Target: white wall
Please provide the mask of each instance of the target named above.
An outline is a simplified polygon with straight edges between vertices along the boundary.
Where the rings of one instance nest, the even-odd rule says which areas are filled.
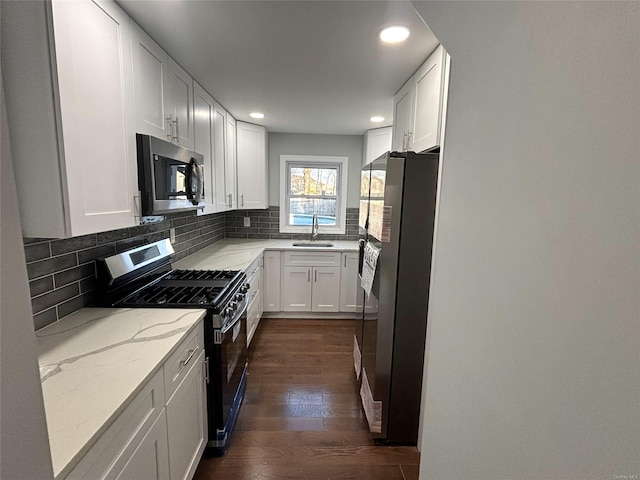
[[[38,364],[31,306],[15,184],[12,165],[5,106],[4,89],[1,94],[1,145],[0,262],[0,376],[1,380],[0,399],[0,479],[40,480],[52,479],[53,475]]]
[[[622,478],[640,474],[640,359],[640,260],[640,2],[412,2],[451,55],[452,62],[434,279],[431,294],[421,450],[421,479]]]
[[[280,165],[280,155],[307,155],[330,156],[345,156],[349,158],[348,169],[348,181],[347,208],[359,208],[360,169],[362,164],[364,136],[352,135],[291,134],[287,133],[269,133],[268,142],[269,195],[269,205],[274,206],[279,205],[280,185],[279,169]]]

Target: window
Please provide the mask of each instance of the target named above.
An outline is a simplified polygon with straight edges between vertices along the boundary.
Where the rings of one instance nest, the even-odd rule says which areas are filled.
[[[280,231],[287,233],[310,233],[313,215],[318,215],[319,233],[341,234],[345,232],[346,193],[348,157],[330,157],[281,155],[280,160]]]

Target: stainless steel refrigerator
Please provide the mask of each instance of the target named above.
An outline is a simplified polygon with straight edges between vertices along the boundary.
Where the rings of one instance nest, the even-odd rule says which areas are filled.
[[[438,154],[417,154],[410,152],[385,154],[364,167],[361,172],[360,213],[360,256],[359,281],[363,284],[362,278],[367,272],[365,247],[369,244],[368,253],[375,251],[379,252],[369,295],[361,290],[362,325],[357,330],[354,342],[354,362],[358,374],[357,356],[361,355],[360,394],[372,436],[378,444],[417,444],[426,331],[438,169]]]

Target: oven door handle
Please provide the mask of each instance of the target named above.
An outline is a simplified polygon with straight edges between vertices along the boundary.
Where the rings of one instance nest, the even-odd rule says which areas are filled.
[[[229,322],[222,326],[221,333],[224,334],[231,330],[240,320],[247,310],[248,304],[246,294],[244,298],[239,305],[233,319],[231,322]]]

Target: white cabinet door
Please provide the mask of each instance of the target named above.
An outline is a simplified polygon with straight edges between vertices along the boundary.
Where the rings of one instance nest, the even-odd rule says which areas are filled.
[[[231,114],[227,111],[226,120],[226,124],[225,161],[225,182],[227,195],[229,199],[229,210],[235,210],[238,208],[237,187],[236,140],[236,121]]]
[[[411,123],[413,116],[414,100],[415,84],[412,76],[397,93],[394,97],[394,113],[392,143],[392,150],[397,151],[405,151],[410,149],[411,127]]]
[[[55,2],[52,5],[61,125],[65,172],[63,180],[66,184],[68,204],[69,237],[125,227],[134,225],[134,196],[137,189],[135,138],[133,131],[133,90],[130,25],[128,16],[114,3],[77,2]],[[38,208],[46,209],[46,201],[39,197]],[[32,194],[38,190],[32,179],[29,190]]]
[[[213,159],[215,175],[214,182],[215,207],[217,212],[222,212],[230,209],[229,198],[227,194],[226,179],[226,120],[227,112],[218,104],[214,103],[213,144]]]
[[[238,209],[260,209],[268,207],[267,186],[267,162],[266,139],[266,129],[261,126],[239,121],[236,123],[237,143],[237,179],[239,202]]]
[[[193,104],[193,81],[190,75],[184,70],[172,59],[168,57],[165,82],[166,86],[165,109],[168,113],[171,119],[172,133],[173,142],[192,150],[194,149],[194,127]]]
[[[441,44],[414,76],[415,90],[415,106],[413,114],[412,143],[411,151],[420,152],[439,145],[443,102],[443,87],[445,52]]]
[[[214,144],[213,140],[214,124],[214,100],[200,85],[194,82],[194,137],[195,151],[203,155],[204,159],[205,184],[204,189],[205,208],[197,211],[198,215],[214,213],[216,210],[214,190],[215,185],[214,154]]]
[[[263,257],[263,281],[262,285],[263,299],[263,310],[266,312],[276,312],[281,311],[281,252],[277,251],[265,251]]]
[[[159,417],[123,467],[120,471],[109,471],[106,476],[108,478],[116,478],[119,480],[137,480],[141,479],[158,480],[165,480],[174,479],[170,477],[169,468],[169,461],[167,435],[167,424],[164,411]]]
[[[342,263],[340,279],[340,312],[353,312],[360,311],[357,304],[359,283],[357,274],[358,270],[359,253],[342,252]]]
[[[371,162],[386,152],[390,151],[392,146],[392,127],[386,127],[382,128],[369,130],[365,134],[364,145],[363,166]]]
[[[168,58],[164,50],[145,33],[135,22],[131,21],[132,33],[132,53],[133,57],[136,129],[136,133],[147,134],[164,140],[171,141],[171,137],[169,125],[170,116],[165,110],[166,87],[165,82]]]
[[[191,479],[194,473],[207,442],[207,421],[206,398],[204,375],[204,352],[202,352],[189,371],[167,404],[166,408],[169,451],[170,480],[180,480]]]
[[[283,311],[292,312],[308,312],[312,310],[312,267],[289,267],[283,267],[282,290]]]
[[[313,277],[312,298],[312,306],[311,311],[316,312],[338,312],[340,309],[340,267],[313,267],[312,272]]]

